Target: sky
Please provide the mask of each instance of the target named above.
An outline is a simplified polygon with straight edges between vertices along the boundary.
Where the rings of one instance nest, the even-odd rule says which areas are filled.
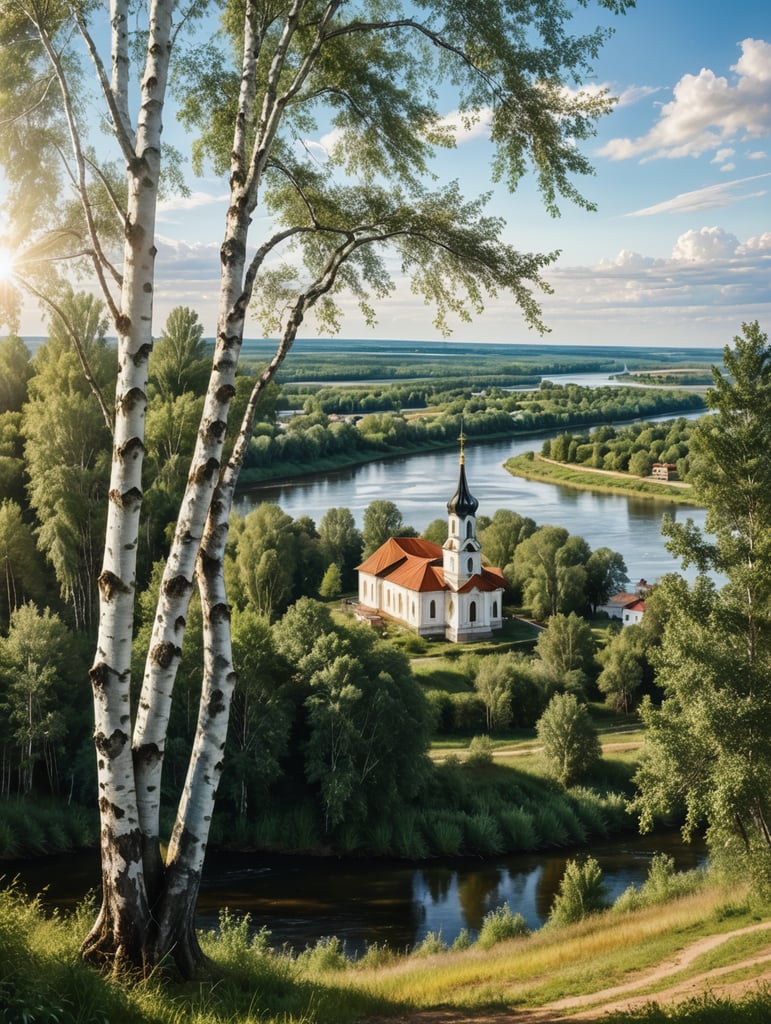
[[[522,251],[560,251],[559,259],[545,274],[555,293],[540,300],[550,333],[542,337],[528,328],[510,297],[492,298],[472,324],[453,325],[457,341],[723,347],[741,332],[741,323],[757,320],[767,333],[771,322],[771,10],[765,0],[641,0],[625,16],[609,18],[616,30],[599,56],[590,88],[607,87],[618,100],[615,110],[601,121],[597,136],[581,144],[597,173],[576,181],[580,192],[599,208],[589,213],[562,201],[560,218],[550,218],[530,177],[511,195],[502,186],[494,189],[490,210],[507,220],[505,239]],[[207,176],[189,181],[192,195],[162,203],[157,225],[159,235],[154,330],[159,335],[170,309],[183,304],[197,310],[207,336],[215,332],[220,242],[226,204],[225,182]],[[411,291],[395,267],[396,293],[376,307],[377,327],[366,327],[354,303],[345,301],[341,338],[438,339],[430,310]],[[466,195],[487,189],[490,150],[483,117],[474,131],[457,134],[457,146],[437,160],[435,171],[443,179],[457,178]],[[46,333],[31,305],[21,322],[21,335]],[[306,140],[309,147],[323,153],[324,137]],[[256,322],[245,334],[256,338],[262,333]],[[256,217],[254,239],[260,239],[261,217]],[[446,109],[449,124],[455,111]]]

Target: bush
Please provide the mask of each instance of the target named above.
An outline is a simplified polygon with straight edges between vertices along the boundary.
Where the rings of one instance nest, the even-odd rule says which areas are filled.
[[[548,921],[550,925],[566,925],[575,923],[594,913],[606,908],[608,904],[601,869],[597,861],[590,856],[582,864],[574,860],[568,861],[559,889],[551,908]]]
[[[692,893],[700,888],[704,881],[704,872],[699,869],[677,873],[673,857],[665,854],[658,853],[653,857],[646,880],[639,888],[631,884],[618,898],[613,905],[614,911],[627,912],[681,897]]]
[[[488,735],[478,735],[473,737],[469,745],[468,754],[465,760],[465,764],[475,767],[492,763],[494,746]]]
[[[596,731],[584,705],[580,704],[573,693],[554,695],[537,724],[537,735],[544,748],[547,771],[562,784],[567,786],[585,776],[600,759],[601,749]]]
[[[488,949],[500,942],[529,935],[530,931],[523,916],[519,913],[513,914],[507,901],[500,907],[490,912],[484,917],[477,941],[477,945],[482,949]]]
[[[315,946],[306,948],[297,958],[298,965],[311,973],[319,973],[344,970],[348,965],[343,946],[339,938],[334,936],[319,939]]]
[[[413,956],[424,957],[446,952],[448,949],[448,945],[442,938],[441,930],[437,932],[428,932],[423,939],[413,950]]]

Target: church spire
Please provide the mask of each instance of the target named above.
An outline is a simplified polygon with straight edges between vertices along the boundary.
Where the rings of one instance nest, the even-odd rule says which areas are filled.
[[[447,504],[448,513],[460,516],[473,516],[478,508],[478,501],[470,492],[466,478],[465,469],[465,436],[461,423],[459,470],[459,477],[456,492]]]

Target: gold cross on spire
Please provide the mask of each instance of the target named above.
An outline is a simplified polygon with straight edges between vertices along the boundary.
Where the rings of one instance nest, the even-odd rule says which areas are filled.
[[[460,443],[460,465],[464,465],[465,459],[464,451],[465,435],[463,431],[463,421],[461,417],[461,430],[460,435],[458,439]]]

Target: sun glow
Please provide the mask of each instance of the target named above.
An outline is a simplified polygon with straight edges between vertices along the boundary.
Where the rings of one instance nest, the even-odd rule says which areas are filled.
[[[0,281],[8,280],[12,275],[14,267],[14,260],[12,252],[6,248],[0,245]]]

